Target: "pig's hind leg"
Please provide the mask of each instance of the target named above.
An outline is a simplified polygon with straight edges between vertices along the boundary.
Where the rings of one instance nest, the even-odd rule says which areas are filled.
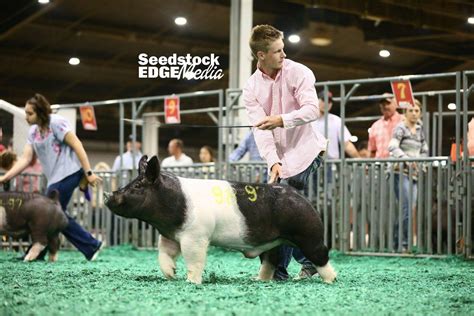
[[[186,264],[187,270],[187,281],[193,283],[198,284],[202,284],[202,275],[203,273],[207,255],[207,251],[209,243],[208,239],[202,237],[190,236],[182,236],[180,244],[184,259]]]
[[[166,238],[161,235],[159,237],[158,249],[159,251],[158,256],[158,260],[160,268],[164,276],[168,279],[173,279],[175,275],[176,271],[176,259],[180,253],[180,244],[172,240]]]
[[[48,241],[49,255],[49,260],[50,262],[54,262],[57,261],[57,254],[60,246],[60,242],[59,235],[56,235],[49,237]]]

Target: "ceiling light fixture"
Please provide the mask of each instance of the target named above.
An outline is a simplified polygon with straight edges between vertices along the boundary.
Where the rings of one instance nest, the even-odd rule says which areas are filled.
[[[384,57],[382,58],[386,58],[390,56],[390,52],[389,51],[385,49],[381,49],[379,52],[379,56]]]
[[[454,103],[449,103],[447,107],[448,107],[449,110],[454,110],[452,111],[456,110],[456,104]]]
[[[472,16],[468,18],[467,21],[469,24],[474,24],[474,16]]]
[[[38,0],[38,3],[43,4],[47,4],[51,1],[47,0]]]
[[[180,25],[178,26],[182,26],[186,24],[187,24],[187,19],[184,17],[179,17],[175,18],[175,24]]]
[[[79,64],[80,64],[80,59],[76,57],[71,57],[69,60],[69,64],[75,66]]]
[[[288,37],[289,42],[293,43],[297,43],[300,42],[301,39],[299,35],[295,34],[293,34]]]
[[[328,37],[318,36],[314,36],[316,37],[311,38],[310,43],[316,46],[328,46],[332,43],[332,39]]]

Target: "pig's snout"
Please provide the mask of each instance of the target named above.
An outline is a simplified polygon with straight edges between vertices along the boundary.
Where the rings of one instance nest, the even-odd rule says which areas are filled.
[[[109,201],[113,194],[110,192],[103,191],[105,192],[103,192],[104,202],[107,203]]]
[[[110,207],[112,206],[116,206],[121,205],[124,201],[123,196],[124,195],[116,191],[111,193],[112,192],[106,192],[104,191],[103,195],[105,204]]]

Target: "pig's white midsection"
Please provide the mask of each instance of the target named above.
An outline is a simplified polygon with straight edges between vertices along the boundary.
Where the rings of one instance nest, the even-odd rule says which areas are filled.
[[[6,222],[7,218],[6,216],[6,212],[5,208],[0,206],[0,232],[4,232],[6,228],[7,223]]]
[[[178,235],[190,234],[196,238],[207,238],[211,244],[221,246],[237,249],[247,249],[250,247],[244,241],[247,232],[247,228],[244,216],[239,209],[232,187],[227,181],[215,180],[203,180],[182,178],[178,178],[181,184],[182,189],[186,199],[187,206],[186,220],[182,230]]]

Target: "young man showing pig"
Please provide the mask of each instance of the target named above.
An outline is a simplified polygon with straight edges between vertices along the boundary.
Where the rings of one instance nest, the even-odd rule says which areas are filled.
[[[286,58],[284,51],[283,33],[270,25],[259,25],[253,28],[249,44],[253,54],[257,61],[257,69],[247,82],[243,94],[244,101],[251,124],[255,126],[253,130],[256,142],[260,153],[267,162],[271,177],[269,183],[280,180],[300,190],[307,186],[308,178],[322,164],[322,158],[327,142],[325,138],[317,132],[313,133],[310,122],[316,120],[319,115],[318,100],[314,85],[315,77],[309,68]],[[317,272],[312,263],[304,257],[300,249],[285,245],[280,247],[280,260],[274,276],[276,280],[288,280],[287,268],[292,256],[302,265],[299,278],[310,277]]]

